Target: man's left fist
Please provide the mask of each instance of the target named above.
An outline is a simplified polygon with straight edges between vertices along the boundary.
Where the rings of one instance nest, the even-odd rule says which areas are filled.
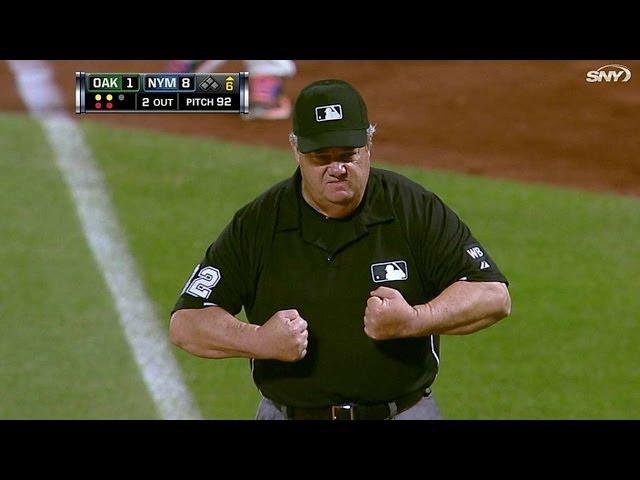
[[[416,335],[418,331],[418,311],[413,307],[409,305],[399,291],[391,288],[382,286],[371,292],[371,296],[368,300],[364,316],[364,328],[366,335],[375,340],[383,340],[387,339],[411,337]]]

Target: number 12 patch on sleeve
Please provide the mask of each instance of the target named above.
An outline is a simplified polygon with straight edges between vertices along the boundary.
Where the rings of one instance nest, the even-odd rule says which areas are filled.
[[[220,271],[216,268],[209,266],[200,269],[200,264],[197,265],[188,281],[186,283],[182,293],[186,293],[195,297],[208,298],[212,290],[221,278]]]

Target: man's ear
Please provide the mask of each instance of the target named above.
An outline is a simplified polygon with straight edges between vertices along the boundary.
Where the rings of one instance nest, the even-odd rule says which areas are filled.
[[[292,149],[294,156],[295,159],[298,165],[300,164],[300,152],[298,151],[296,146],[292,140],[290,140],[290,145]]]
[[[372,144],[373,143],[369,142],[367,144],[367,149],[366,151],[370,162],[371,156],[371,150]]]

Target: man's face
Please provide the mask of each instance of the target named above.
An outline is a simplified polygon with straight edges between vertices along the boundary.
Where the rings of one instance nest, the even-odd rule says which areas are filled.
[[[362,199],[368,181],[370,166],[370,150],[368,145],[363,147],[331,147],[306,154],[296,151],[296,158],[300,166],[304,196],[307,201],[311,200],[313,205],[328,216],[341,217],[348,215],[356,209]]]

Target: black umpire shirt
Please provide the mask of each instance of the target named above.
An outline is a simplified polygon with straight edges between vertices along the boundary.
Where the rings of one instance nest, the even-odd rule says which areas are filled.
[[[355,212],[346,219],[327,219],[308,205],[301,195],[301,177],[299,168],[291,178],[279,183],[237,212],[219,237],[207,250],[204,258],[192,274],[173,310],[200,308],[216,305],[235,315],[244,307],[249,322],[262,325],[279,310],[296,309],[308,323],[309,340],[307,356],[299,361],[251,360],[253,379],[263,395],[280,404],[302,407],[314,407],[351,402],[370,403],[386,402],[430,386],[437,374],[439,361],[439,337],[435,335],[425,337],[376,341],[365,335],[363,317],[369,293],[381,285],[399,290],[410,305],[425,304],[457,280],[508,282],[488,254],[457,215],[435,195],[416,183],[394,172],[372,168],[363,200]]]

